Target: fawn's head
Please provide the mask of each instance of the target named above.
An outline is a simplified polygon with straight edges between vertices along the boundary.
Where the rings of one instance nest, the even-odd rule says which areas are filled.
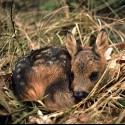
[[[101,30],[98,34],[95,44],[91,47],[87,48],[83,47],[78,47],[77,43],[73,35],[69,32],[67,33],[66,42],[66,47],[71,57],[72,57],[71,62],[71,71],[70,76],[72,81],[71,88],[73,90],[73,94],[76,99],[80,100],[88,95],[95,85],[103,73],[105,69],[106,64],[105,53],[109,46],[108,39],[108,37],[105,31],[103,30]]]

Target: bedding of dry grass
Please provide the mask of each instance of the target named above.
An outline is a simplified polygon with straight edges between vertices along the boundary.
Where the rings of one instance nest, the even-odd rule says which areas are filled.
[[[51,124],[59,123],[57,124],[68,123],[72,124],[79,123],[125,123],[125,97],[124,93],[125,89],[125,40],[125,18],[119,16],[123,10],[124,6],[121,7],[116,10],[112,10],[108,15],[98,15],[91,13],[96,11],[96,7],[92,11],[82,10],[77,10],[70,12],[66,10],[66,5],[52,11],[43,11],[31,10],[24,13],[20,12],[16,13],[13,8],[12,8],[5,13],[4,9],[0,10],[1,15],[0,16],[0,122],[3,123],[39,123],[53,123]],[[108,61],[106,70],[101,78],[87,98],[70,109],[65,111],[49,112],[43,103],[39,100],[36,102],[31,102],[28,106],[20,101],[14,96],[10,86],[11,86],[11,77],[12,71],[17,60],[22,56],[29,52],[33,49],[37,49],[44,46],[52,44],[53,45],[65,45],[65,37],[67,30],[71,30],[75,36],[77,40],[81,42],[84,45],[90,45],[95,39],[99,30],[103,28],[107,30],[109,38],[110,46],[113,50],[111,54],[108,54],[112,57]],[[101,7],[103,8],[107,6],[106,3]],[[112,12],[114,15],[112,18]],[[97,9],[102,9],[98,7]]]

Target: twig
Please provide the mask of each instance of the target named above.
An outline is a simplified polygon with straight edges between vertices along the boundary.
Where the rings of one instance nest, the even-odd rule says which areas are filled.
[[[67,19],[68,17],[69,19],[70,15],[69,8],[66,2],[66,0],[62,0],[63,3],[65,7],[64,6],[64,11]]]
[[[24,56],[24,52],[22,46],[20,44],[18,39],[16,35],[15,24],[14,20],[13,19],[13,3],[14,5],[13,0],[11,0],[11,6],[10,13],[10,17],[12,25],[13,33],[12,37],[16,39],[16,41],[18,44],[20,48],[20,49],[23,53]]]

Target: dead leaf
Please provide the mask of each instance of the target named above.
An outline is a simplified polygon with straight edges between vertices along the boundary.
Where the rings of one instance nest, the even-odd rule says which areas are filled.
[[[29,116],[29,122],[30,124],[34,123],[41,124],[53,124],[53,122],[48,115],[43,115],[43,113],[39,110],[38,109],[37,116],[38,117],[33,116]]]
[[[119,60],[116,60],[116,63],[120,64],[120,65],[124,63],[125,63],[125,60],[121,59],[117,59]]]
[[[120,45],[119,43],[119,48],[121,49],[125,49],[125,43],[121,43]]]
[[[113,50],[113,48],[111,46],[110,49],[109,47],[105,53],[106,60],[110,60],[111,58],[111,54]]]

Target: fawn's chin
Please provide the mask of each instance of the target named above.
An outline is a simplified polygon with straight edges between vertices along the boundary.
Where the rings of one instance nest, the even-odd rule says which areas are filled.
[[[83,107],[86,109],[90,107],[90,106],[94,104],[94,101],[91,99],[86,100],[85,102],[80,105],[80,108],[84,108]],[[82,98],[84,99],[75,99],[75,102],[76,104],[80,102],[86,98]]]
[[[75,103],[78,103],[84,100],[86,98],[75,98]],[[88,102],[93,100],[89,99],[85,101],[85,103],[89,103]]]

